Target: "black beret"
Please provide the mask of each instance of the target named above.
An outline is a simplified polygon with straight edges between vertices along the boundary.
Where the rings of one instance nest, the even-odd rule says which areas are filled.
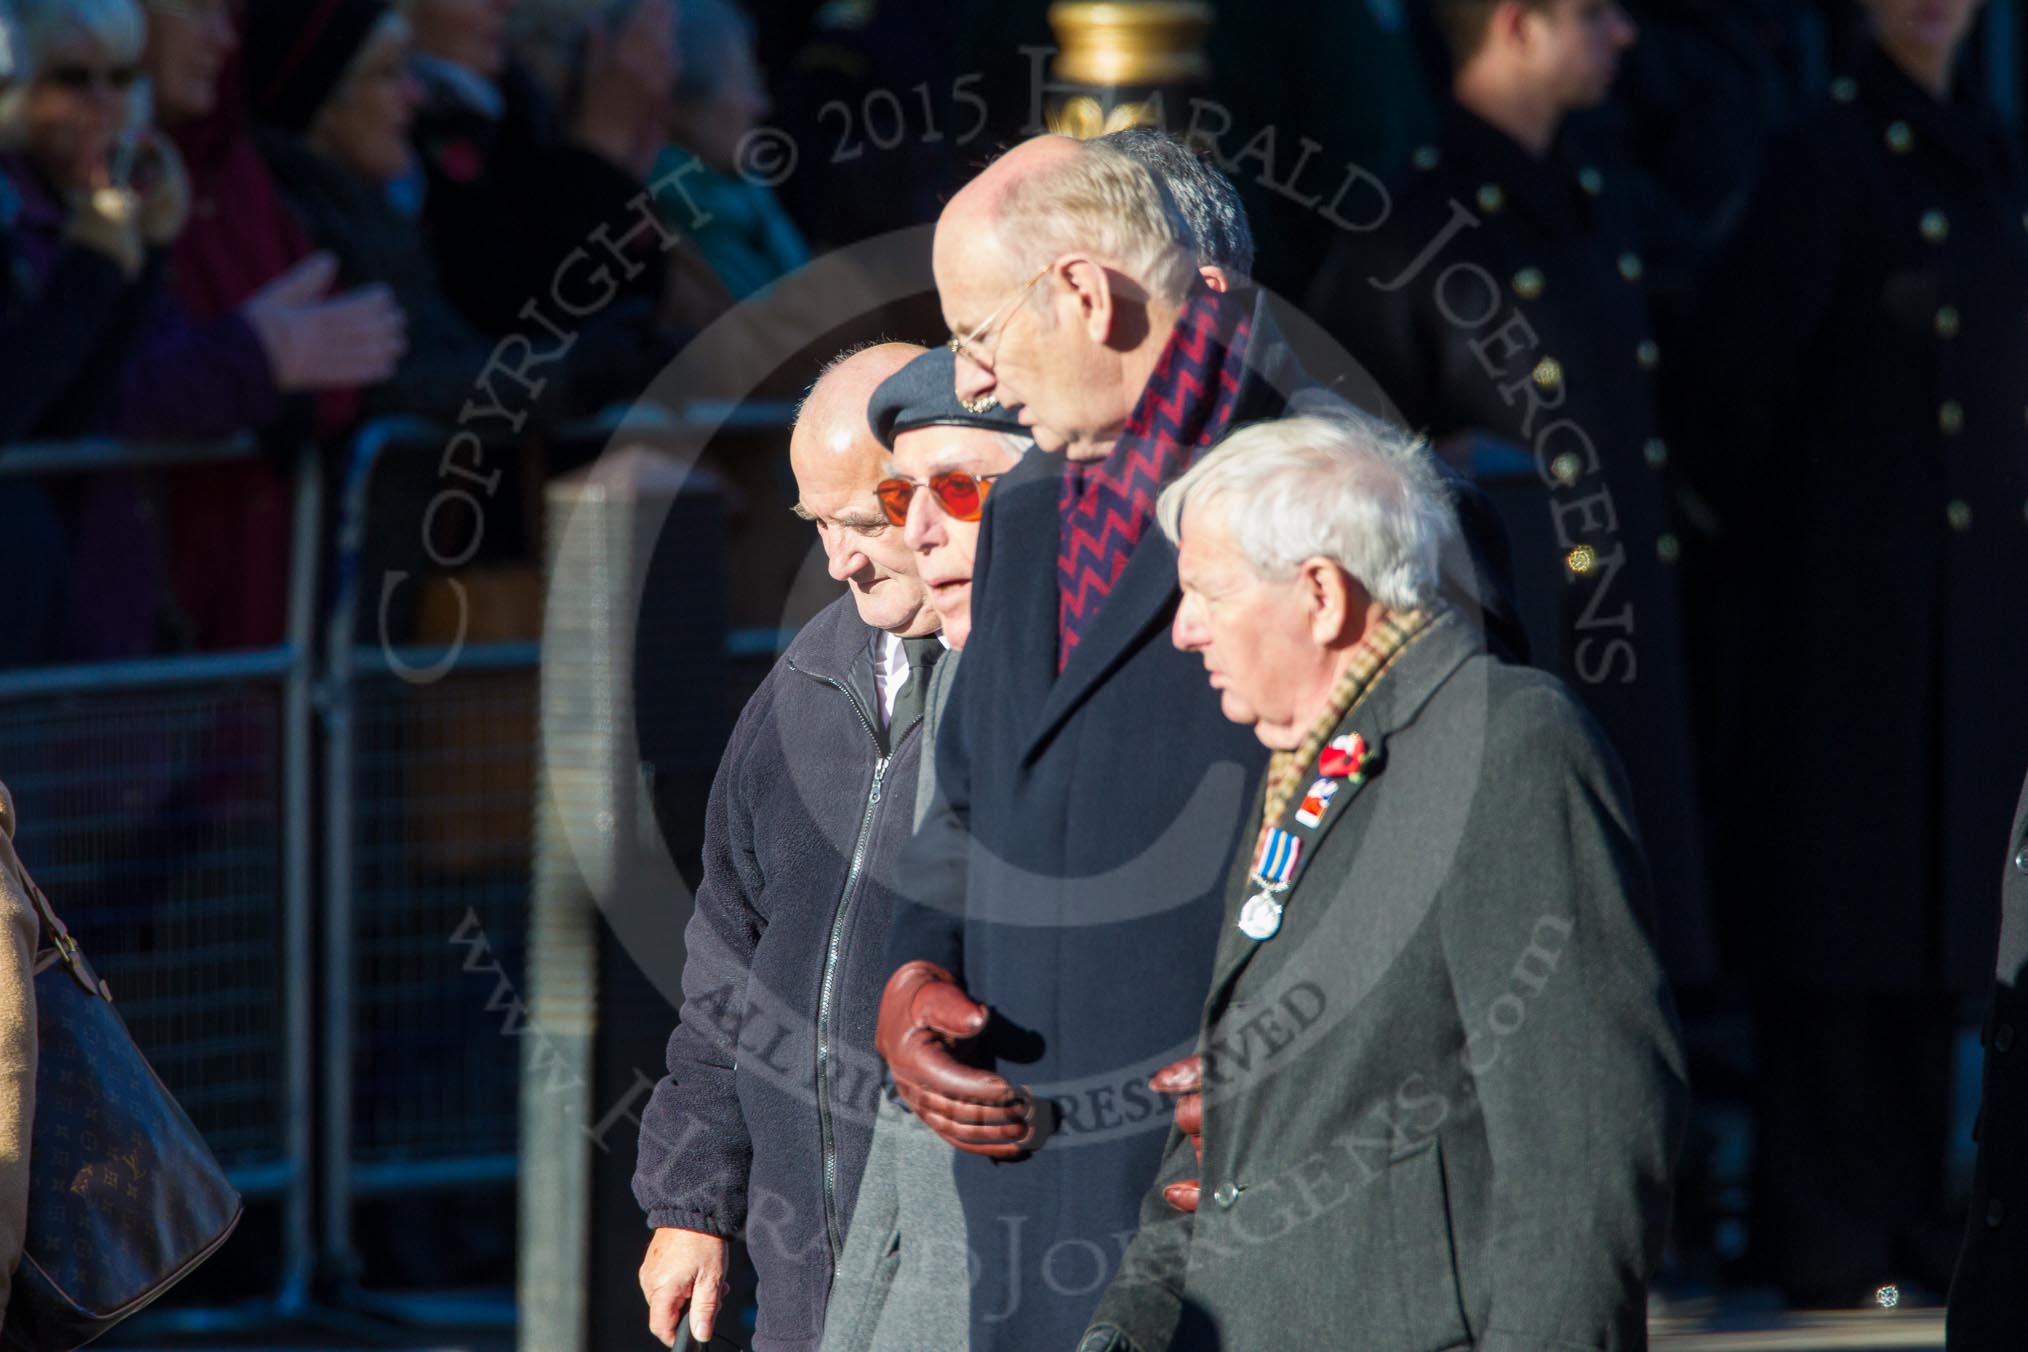
[[[899,433],[927,426],[948,425],[975,427],[1023,436],[1030,435],[1011,413],[997,405],[985,412],[973,412],[961,405],[955,393],[955,354],[947,347],[938,347],[923,353],[880,384],[871,397],[867,417],[877,439],[891,450]]]

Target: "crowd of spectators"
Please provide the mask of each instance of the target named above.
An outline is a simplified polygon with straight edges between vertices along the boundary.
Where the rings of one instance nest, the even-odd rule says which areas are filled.
[[[515,54],[511,0],[344,0],[331,4],[226,0],[9,0],[0,136],[0,444],[107,436],[155,443],[254,439],[262,456],[156,474],[117,472],[0,482],[0,562],[18,582],[14,620],[0,640],[0,665],[16,666],[273,643],[283,627],[294,455],[307,444],[336,448],[365,420],[394,414],[454,423],[503,337],[525,325],[522,308],[549,293],[560,262],[602,230],[618,235],[648,182],[694,156],[708,213],[670,213],[672,233],[711,217],[688,249],[634,233],[612,297],[574,322],[567,355],[546,366],[513,435],[531,445],[564,420],[633,399],[700,325],[808,257],[798,231],[769,196],[732,173],[732,146],[768,107],[745,16],[718,0],[584,8],[572,30],[530,62]]]

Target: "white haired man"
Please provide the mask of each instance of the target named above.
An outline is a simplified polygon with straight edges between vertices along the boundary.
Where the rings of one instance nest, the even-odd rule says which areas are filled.
[[[1083,1345],[1087,1352],[1323,1347],[1524,1349],[1645,1347],[1645,1282],[1659,1260],[1687,1095],[1676,1023],[1649,929],[1647,877],[1620,768],[1591,720],[1552,676],[1499,660],[1441,598],[1437,559],[1455,521],[1434,462],[1416,442],[1374,421],[1299,417],[1238,432],[1161,495],[1159,523],[1179,548],[1180,603],[1171,630],[1175,648],[1198,657],[1225,713],[1273,753],[1265,783],[1242,820],[1200,1037],[1202,1101],[1184,1105],[1133,1243]]]

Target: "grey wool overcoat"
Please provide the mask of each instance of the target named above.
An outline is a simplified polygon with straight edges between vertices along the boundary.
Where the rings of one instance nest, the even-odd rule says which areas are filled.
[[[1258,800],[1233,872],[1201,1037],[1207,1068],[1201,1172],[1184,1137],[1172,1132],[1159,1182],[1083,1346],[1096,1350],[1373,1348],[1414,1352],[1645,1348],[1645,1285],[1659,1258],[1688,1096],[1678,1030],[1652,937],[1646,873],[1622,772],[1589,716],[1553,677],[1492,658],[1455,614],[1442,616],[1387,668],[1336,730],[1365,742],[1361,776],[1341,779],[1308,837],[1278,932],[1257,942],[1235,927],[1250,879]],[[1202,1184],[1196,1215],[1176,1213],[1159,1188],[1197,1173]]]

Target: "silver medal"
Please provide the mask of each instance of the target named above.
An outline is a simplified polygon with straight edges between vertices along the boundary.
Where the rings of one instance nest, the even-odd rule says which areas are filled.
[[[1238,927],[1247,937],[1262,942],[1277,933],[1281,923],[1283,904],[1277,899],[1264,891],[1253,894],[1243,905],[1239,916]]]

